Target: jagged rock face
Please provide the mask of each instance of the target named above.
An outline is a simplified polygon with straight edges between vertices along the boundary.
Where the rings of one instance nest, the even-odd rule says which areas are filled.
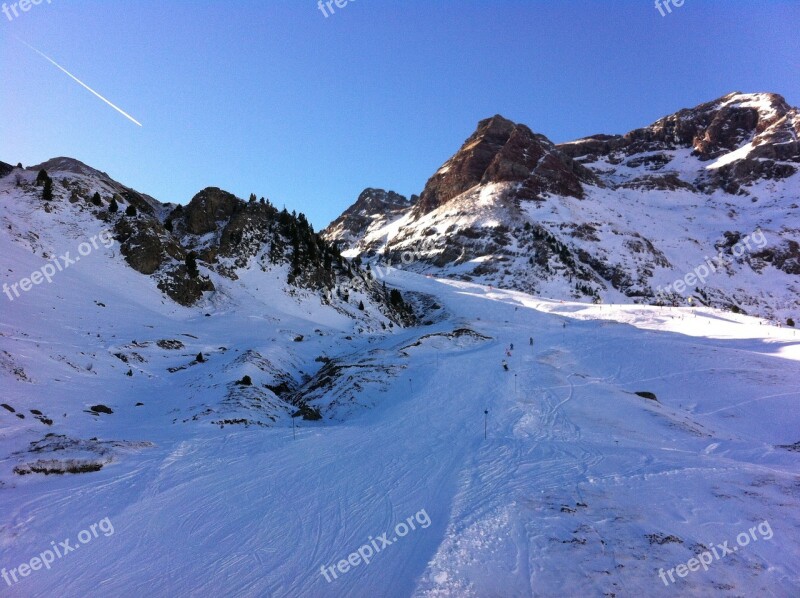
[[[772,138],[763,141],[787,141],[788,129],[798,130],[798,121],[792,122],[792,116],[796,116],[797,110],[790,107],[782,97],[776,94],[743,94],[736,92],[718,99],[665,117],[646,127],[634,130],[624,135],[597,135],[557,145],[560,150],[574,159],[592,155],[606,155],[618,150],[628,155],[667,149],[692,148],[701,159],[708,160],[726,151],[732,151],[755,136],[766,132],[776,125],[780,126],[770,132]],[[796,156],[797,145],[782,153]]]
[[[682,181],[708,194],[720,189],[732,194],[747,193],[745,187],[758,180],[787,178],[797,172],[797,167],[789,163],[800,163],[800,113],[777,94],[743,94],[736,92],[713,101],[667,116],[646,127],[634,130],[622,136],[598,135],[559,145],[558,149],[572,158],[597,170],[601,177],[606,165],[636,167],[643,161],[649,161],[650,170],[662,172],[642,182],[651,189],[675,189],[675,181],[663,178],[664,172],[669,171],[670,155],[656,153],[689,148],[701,162],[707,162],[744,147],[740,158],[707,172],[700,172],[693,181]],[[601,166],[595,163],[606,162]]]
[[[146,275],[154,274],[166,263],[172,259],[182,261],[185,257],[185,253],[178,243],[170,237],[157,220],[151,219],[120,217],[114,226],[115,235],[120,245],[120,251],[130,266],[135,270]]]
[[[196,304],[203,297],[203,293],[216,290],[211,280],[203,276],[191,277],[187,269],[184,265],[180,264],[172,268],[159,278],[158,283],[158,288],[169,296],[173,300],[182,305],[189,306]]]
[[[491,183],[520,182],[519,197],[523,199],[532,199],[541,193],[550,192],[579,198],[583,196],[582,182],[591,181],[595,177],[558,150],[545,136],[535,134],[525,125],[517,124],[497,115],[479,122],[477,129],[456,154],[441,167],[428,182],[414,211],[418,214],[425,214],[438,208],[477,185],[483,185]]]
[[[334,223],[341,222],[352,229],[357,227],[365,215],[390,214],[407,209],[413,202],[407,198],[392,191],[370,188],[366,188],[359,196],[356,202],[345,211]]]
[[[800,275],[800,245],[797,241],[789,239],[785,241],[779,246],[772,249],[767,249],[754,254],[753,258],[770,264],[788,274],[797,276]]]
[[[207,188],[197,194],[183,210],[187,231],[193,234],[200,235],[217,230],[219,221],[227,221],[233,214],[240,204],[239,200],[233,195],[216,188]]]
[[[407,208],[411,202],[408,198],[392,191],[388,191],[380,189],[366,188],[360,195],[355,204],[345,211],[344,215],[348,215],[352,216],[364,211],[370,212],[400,210]]]
[[[116,238],[120,245],[120,250],[129,265],[135,270],[146,275],[155,275],[158,288],[176,302],[186,306],[192,305],[202,298],[203,292],[216,290],[213,284],[208,278],[201,276],[191,277],[185,265],[186,251],[163,227],[157,219],[147,215],[140,215],[136,217],[119,216],[114,228]]]
[[[219,256],[238,258],[242,264],[249,258],[255,255],[262,244],[268,241],[270,227],[275,220],[276,210],[270,206],[255,203],[251,204],[243,204],[236,210],[222,230],[219,242]]]
[[[385,222],[401,216],[420,198],[413,196],[409,199],[402,195],[381,189],[367,188],[359,195],[358,199],[323,231],[322,235],[327,238],[333,238],[346,247],[350,239],[362,236],[370,226],[378,222]]]
[[[3,177],[9,174],[13,171],[14,167],[10,165],[0,161],[0,177]]]
[[[264,270],[283,264],[288,266],[288,284],[320,294],[324,301],[333,303],[333,293],[356,286],[362,287],[390,320],[402,324],[411,322],[414,318],[392,304],[383,289],[358,267],[347,263],[335,248],[315,232],[304,216],[278,210],[268,202],[244,201],[216,188],[209,188],[198,194],[187,207],[177,208],[168,216],[173,228],[173,238],[178,239],[184,251],[194,251],[208,268],[227,278],[237,279],[239,269],[256,268]],[[158,286],[178,302],[200,296],[202,291],[214,289],[204,287],[201,278],[186,278],[181,266],[170,270],[172,275],[169,282],[163,282]],[[401,195],[386,193],[384,199],[400,206],[409,204]],[[376,208],[380,194],[376,194],[369,206]]]
[[[733,151],[751,135],[759,121],[758,111],[754,108],[742,108],[736,105],[729,105],[718,108],[716,103],[711,102],[690,110],[682,110],[677,113],[659,120],[651,126],[633,131],[624,136],[623,150],[628,154],[661,149],[674,149],[678,147],[692,147],[700,158],[706,160],[724,151]]]

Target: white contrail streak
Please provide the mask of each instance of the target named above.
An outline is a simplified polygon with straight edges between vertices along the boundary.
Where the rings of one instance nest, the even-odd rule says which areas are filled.
[[[142,124],[127,113],[102,96],[69,72],[64,68],[42,52],[29,44],[18,38],[15,38],[21,43],[29,48],[38,54],[71,78],[98,98],[107,104],[134,123],[142,128]]]

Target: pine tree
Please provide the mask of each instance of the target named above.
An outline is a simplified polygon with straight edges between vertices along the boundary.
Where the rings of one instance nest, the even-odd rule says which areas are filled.
[[[44,187],[42,195],[42,199],[46,201],[51,201],[53,198],[52,184],[52,180],[48,177],[44,183]]]
[[[360,301],[358,306],[359,310],[364,311],[365,309],[365,307],[363,301]]]
[[[196,278],[199,276],[199,272],[197,264],[197,254],[193,251],[188,253],[185,259],[185,263],[188,273],[191,278]]]
[[[390,293],[390,301],[394,306],[399,307],[404,307],[404,301],[401,294],[399,290],[393,288]]]
[[[119,208],[118,204],[117,203],[116,198],[112,197],[112,198],[109,204],[108,211],[110,213],[114,213],[118,212]]]
[[[43,186],[50,178],[48,174],[45,169],[41,169],[37,175],[36,186]]]
[[[133,217],[137,215],[137,211],[136,207],[132,204],[129,204],[127,208],[126,209],[126,215],[130,217]]]
[[[95,192],[91,199],[91,202],[96,206],[101,206],[102,204],[102,200],[98,192]]]

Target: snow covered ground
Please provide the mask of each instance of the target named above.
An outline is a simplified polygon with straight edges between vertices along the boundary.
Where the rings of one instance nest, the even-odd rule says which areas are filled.
[[[386,281],[404,291],[434,295],[445,315],[432,324],[412,329],[358,334],[359,324],[310,297],[287,298],[267,275],[255,294],[256,279],[222,284],[218,300],[194,309],[179,308],[162,298],[150,280],[124,268],[112,249],[93,255],[49,286],[37,287],[13,303],[1,296],[0,339],[2,398],[16,413],[0,408],[0,567],[16,571],[17,583],[0,582],[0,596],[626,596],[747,595],[796,596],[800,591],[800,389],[800,339],[793,330],[714,310],[565,303],[487,287],[393,271]],[[280,369],[310,378],[321,365],[316,357],[386,361],[386,375],[360,386],[360,398],[345,416],[312,422],[280,417],[270,426],[212,425],[203,410],[222,408],[229,381],[249,372],[257,385],[266,374],[240,357],[253,350]],[[14,474],[12,468],[34,461],[36,453],[94,455],[104,463],[101,471],[69,475]],[[3,243],[6,282],[38,267],[43,260],[17,244]],[[681,577],[679,565],[726,542],[737,550]],[[77,548],[22,578],[20,567],[66,541]],[[64,436],[61,450],[40,450],[46,432]],[[182,350],[161,350],[160,339],[180,339]],[[94,404],[108,405],[114,414],[88,414]],[[31,408],[54,421],[51,427],[31,418]],[[121,362],[117,353],[139,354],[144,361]],[[750,540],[740,548],[735,538],[744,531]],[[189,365],[199,351],[208,361]]]

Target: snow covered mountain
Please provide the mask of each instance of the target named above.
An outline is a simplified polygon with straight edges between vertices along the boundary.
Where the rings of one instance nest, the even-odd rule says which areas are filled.
[[[204,189],[183,208],[150,199],[73,160],[61,159],[25,170],[2,164],[0,183],[0,492],[0,593],[26,597],[187,596],[546,596],[795,595],[800,587],[800,489],[798,482],[800,344],[795,332],[752,317],[705,308],[598,305],[538,298],[529,294],[349,262],[316,235],[302,216],[279,211],[254,197],[246,202],[215,188]],[[548,172],[573,169],[584,193],[601,179],[538,140]],[[389,221],[409,206],[398,197],[371,191],[361,203]],[[525,178],[532,188],[556,190],[557,176],[543,172]],[[448,201],[439,185],[435,213],[463,200],[469,191]],[[487,191],[487,213],[499,208]]]
[[[403,215],[416,201],[419,197],[413,196],[409,199],[394,192],[377,189],[367,188],[360,195],[356,202],[326,228],[326,233],[347,247],[363,237],[370,228],[381,227]]]
[[[776,94],[734,94],[682,111],[624,135],[598,135],[559,145],[498,115],[483,121],[455,155],[431,177],[415,205],[387,210],[358,202],[348,211],[360,214],[355,227],[341,217],[323,232],[324,237],[341,245],[346,255],[388,262],[413,270],[560,298],[646,303],[702,304],[773,317],[783,322],[800,312],[800,250],[797,211],[800,200],[800,112]]]
[[[130,377],[161,378],[150,367],[156,367],[175,375],[202,362],[198,356],[228,352],[221,340],[199,342],[192,334],[143,341],[141,336],[119,340],[113,331],[122,320],[157,320],[167,314],[190,318],[244,310],[260,321],[281,322],[281,309],[295,319],[297,313],[323,312],[324,319],[354,333],[414,324],[413,297],[407,302],[374,279],[371,273],[346,260],[313,231],[303,216],[280,212],[265,201],[243,201],[219,189],[205,189],[184,206],[165,205],[111,180],[108,176],[72,159],[60,158],[26,169],[12,167],[0,181],[0,251],[4,257],[2,284],[6,332],[2,334],[3,374],[18,382],[54,380],[122,371]],[[307,380],[287,355],[276,364],[267,360],[254,346],[237,348],[226,367],[199,384],[205,389],[203,407],[193,406],[175,417],[206,417],[262,426],[303,408],[303,415],[311,414],[298,391]],[[44,347],[32,365],[24,365],[19,342],[41,326],[41,334],[47,337],[55,313],[62,313],[80,328],[90,324],[96,338],[71,355]],[[289,321],[267,335],[299,343],[324,333],[317,326],[294,329]],[[229,379],[228,370],[243,374],[262,374],[261,385],[235,385]],[[45,368],[45,375],[30,368]]]

